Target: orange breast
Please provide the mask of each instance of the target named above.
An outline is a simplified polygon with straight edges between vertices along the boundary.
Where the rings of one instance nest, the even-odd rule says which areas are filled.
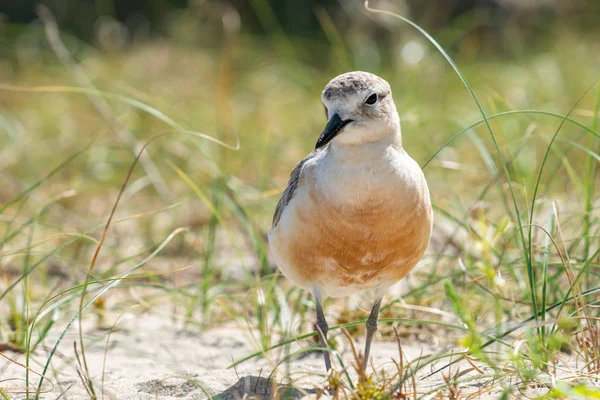
[[[316,190],[310,190],[310,201],[298,206],[295,210],[299,231],[303,237],[289,243],[287,251],[289,261],[297,270],[299,277],[306,283],[315,283],[335,281],[338,285],[368,288],[377,286],[383,279],[391,285],[404,277],[415,265],[425,252],[431,235],[432,217],[428,190],[423,177],[423,186],[413,193],[402,194],[410,197],[410,201],[400,202],[394,193],[380,196],[376,195],[360,206],[335,206]]]

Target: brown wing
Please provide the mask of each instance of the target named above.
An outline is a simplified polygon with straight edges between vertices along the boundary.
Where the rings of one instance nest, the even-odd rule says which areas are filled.
[[[285,208],[289,203],[292,199],[294,195],[298,185],[302,168],[306,162],[312,158],[318,153],[312,152],[299,162],[294,168],[291,173],[287,188],[284,191],[276,207],[274,215],[272,224],[272,228],[275,228],[278,223]]]

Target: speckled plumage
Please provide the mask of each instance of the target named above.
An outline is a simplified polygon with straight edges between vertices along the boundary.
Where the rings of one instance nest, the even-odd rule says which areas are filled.
[[[386,95],[390,93],[391,91],[389,84],[381,78],[375,75],[365,72],[359,71],[355,71],[340,75],[330,81],[325,87],[322,93],[322,97],[329,99],[342,96],[349,94],[354,94],[368,90],[374,86],[372,85],[380,85],[382,88],[382,94]]]

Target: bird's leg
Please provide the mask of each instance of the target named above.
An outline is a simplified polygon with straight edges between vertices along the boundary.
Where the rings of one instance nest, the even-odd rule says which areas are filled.
[[[364,356],[363,365],[363,372],[365,372],[367,368],[368,364],[370,349],[374,333],[377,331],[378,325],[378,320],[379,311],[382,299],[380,296],[375,302],[372,309],[366,324],[367,335],[366,340]]]
[[[316,306],[317,316],[317,327],[322,347],[324,348],[323,352],[325,364],[328,373],[331,368],[330,354],[327,349],[328,347],[327,335],[328,333],[328,325],[325,318],[322,308],[321,304],[321,300],[319,294],[315,291]]]

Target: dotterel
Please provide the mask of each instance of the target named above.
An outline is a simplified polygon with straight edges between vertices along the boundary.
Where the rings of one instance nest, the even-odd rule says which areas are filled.
[[[276,208],[271,229],[268,234],[271,251],[284,276],[297,285],[314,293],[317,307],[317,323],[323,347],[326,347],[328,327],[322,309],[322,299],[329,296],[340,297],[363,291],[374,291],[376,300],[367,322],[367,334],[363,368],[366,369],[373,335],[377,329],[377,320],[382,297],[387,289],[406,276],[424,254],[431,236],[433,217],[428,187],[420,166],[403,150],[400,122],[388,83],[376,75],[357,71],[339,75],[327,84],[321,96],[329,121],[317,141],[315,150],[299,162],[293,170],[288,184]],[[331,368],[329,353],[324,352],[326,370]]]

